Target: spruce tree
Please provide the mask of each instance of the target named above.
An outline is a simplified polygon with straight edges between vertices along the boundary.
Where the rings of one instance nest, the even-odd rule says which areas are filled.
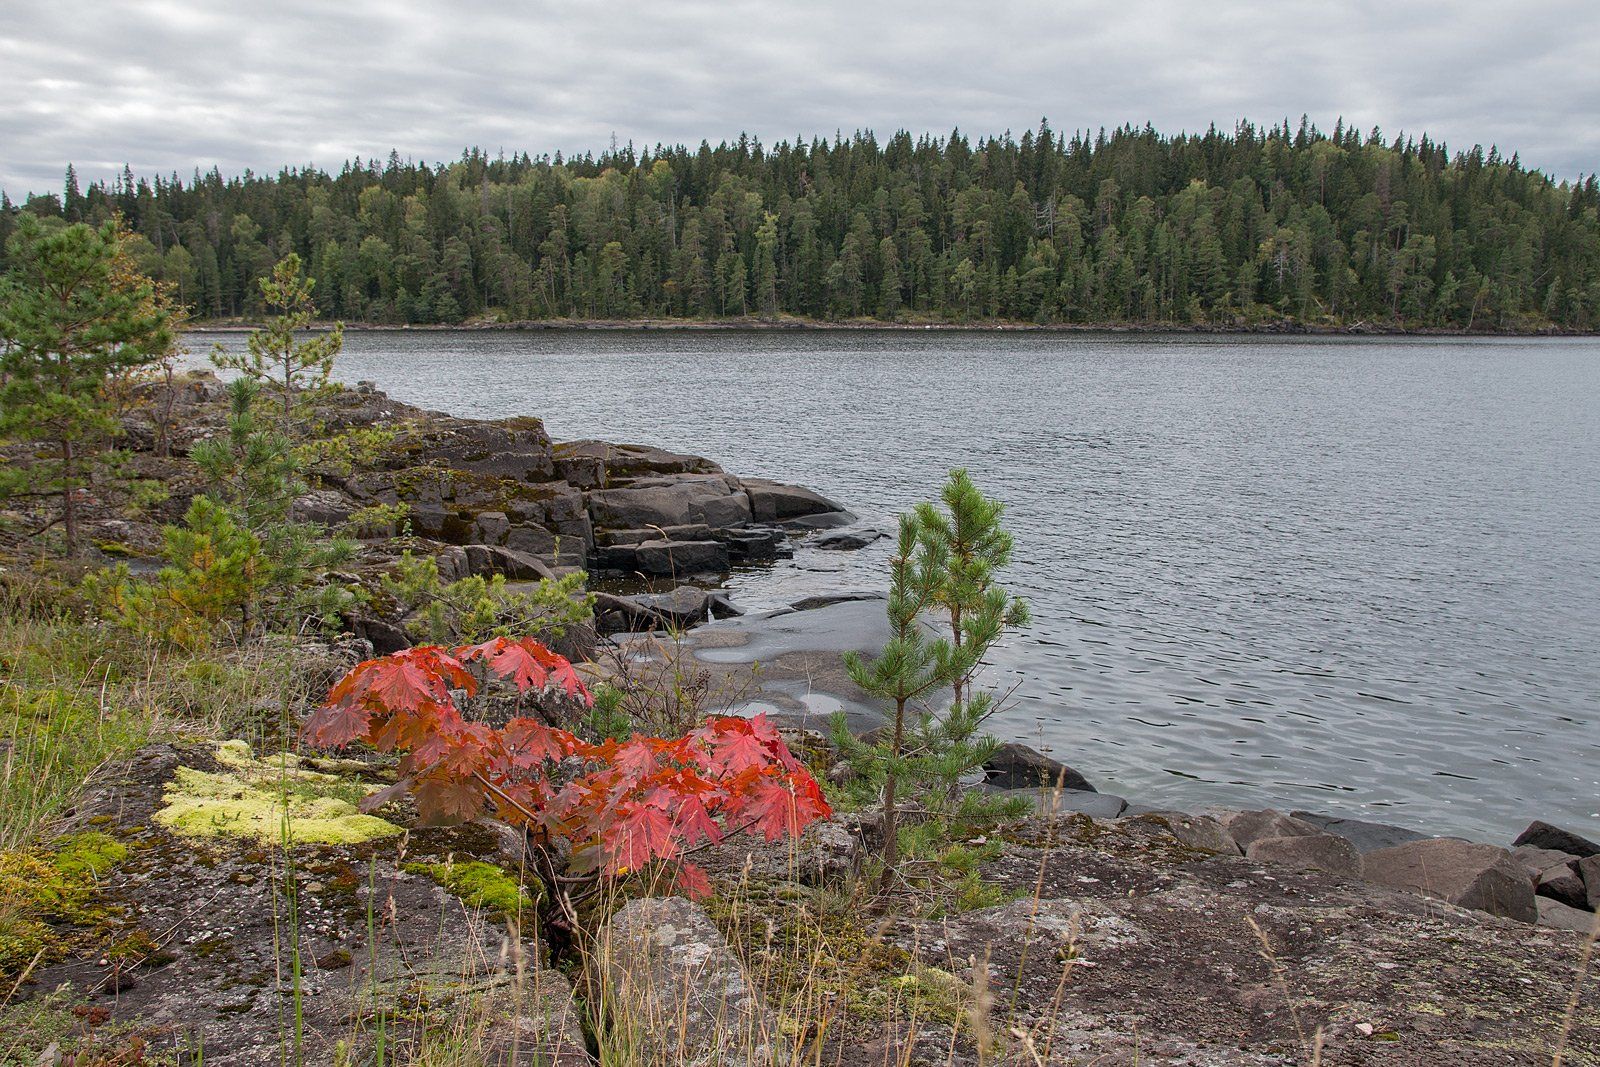
[[[80,546],[78,495],[91,482],[98,451],[116,431],[115,405],[105,390],[110,379],[150,365],[174,344],[169,310],[153,281],[134,270],[124,251],[124,234],[115,220],[96,229],[81,223],[50,230],[33,215],[23,214],[8,249],[11,268],[0,284],[0,436],[41,442],[53,448],[55,456],[32,463],[26,471],[26,492],[59,495],[67,556],[77,556]],[[22,488],[0,479],[0,491]]]

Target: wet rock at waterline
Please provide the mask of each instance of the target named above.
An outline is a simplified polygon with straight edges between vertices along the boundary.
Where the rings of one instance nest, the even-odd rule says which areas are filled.
[[[1348,840],[1361,854],[1416,840],[1421,840],[1430,836],[1407,828],[1362,820],[1296,810],[1290,813],[1293,818]]]
[[[1513,842],[1513,846],[1530,846],[1568,853],[1581,858],[1600,854],[1600,845],[1580,835],[1545,822],[1535,820]]]
[[[994,788],[1004,789],[1034,787],[1058,788],[1078,791],[1093,792],[1096,788],[1078,771],[1026,745],[1014,741],[999,745],[992,757],[984,764],[985,783]]]

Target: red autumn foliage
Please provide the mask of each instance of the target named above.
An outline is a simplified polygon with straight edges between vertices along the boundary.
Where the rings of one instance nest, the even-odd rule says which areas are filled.
[[[698,729],[674,740],[640,735],[594,744],[532,717],[518,717],[499,728],[465,720],[450,693],[453,688],[473,695],[480,685],[472,665],[516,685],[519,694],[551,690],[588,706],[593,700],[570,662],[534,640],[502,638],[452,649],[425,645],[357,664],[338,682],[305,726],[304,734],[313,744],[337,747],[359,740],[382,752],[402,752],[399,783],[368,800],[378,804],[409,790],[425,822],[459,821],[490,812],[511,823],[528,827],[539,839],[564,838],[573,843],[573,867],[615,875],[658,861],[675,866],[679,884],[694,896],[710,891],[704,872],[681,859],[686,850],[748,830],[770,840],[795,834],[831,812],[818,786],[765,718],[709,717]],[[566,760],[576,760],[576,772],[553,780],[551,771]]]

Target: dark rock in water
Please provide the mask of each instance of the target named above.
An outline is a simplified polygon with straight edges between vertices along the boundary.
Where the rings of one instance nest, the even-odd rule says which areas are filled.
[[[1298,870],[1320,870],[1353,878],[1361,877],[1363,864],[1361,855],[1348,839],[1327,833],[1258,838],[1248,847],[1245,854],[1248,859],[1260,862],[1268,862]]]
[[[679,474],[722,473],[719,465],[702,457],[675,453],[648,446],[617,444],[593,440],[558,443],[553,449],[553,461],[556,472],[564,480],[579,488],[592,489],[618,486],[643,477]]]
[[[1095,787],[1077,771],[1023,744],[1011,742],[1001,745],[984,767],[985,783],[991,787],[1003,789],[1011,788],[1046,787],[1088,792],[1095,792]]]
[[[1537,909],[1532,881],[1509,851],[1495,846],[1444,838],[1436,838],[1406,843],[1369,853],[1364,857],[1365,877],[1373,883],[1443,899],[1456,905],[1530,923],[1537,921]]]
[[[1536,901],[1538,926],[1584,934],[1589,934],[1594,928],[1598,916],[1593,912],[1573,907],[1553,899],[1541,896]]]
[[[793,611],[802,612],[842,603],[887,599],[885,593],[874,591],[814,595],[794,602],[789,606]]]
[[[686,575],[724,573],[730,568],[730,557],[727,547],[718,541],[694,541],[684,542],[657,540],[642,543],[633,549],[633,568],[644,575],[664,577],[677,577]]]
[[[596,536],[599,543],[606,546],[634,546],[650,540],[712,540],[715,534],[711,527],[702,523],[684,525],[638,529],[612,529],[603,531]]]
[[[844,512],[842,506],[809,489],[758,478],[742,480],[755,519],[764,522],[781,521],[829,513]]]
[[[1126,810],[1127,803],[1124,798],[1111,794],[1100,793],[1094,790],[1054,789],[1034,790],[1040,797],[1038,805],[1041,811],[1057,813],[1075,812],[1101,819],[1116,819]]]
[[[841,510],[781,519],[781,524],[787,528],[796,531],[825,530],[848,526],[858,521],[858,517],[853,513]]]
[[[1257,840],[1274,837],[1297,836],[1313,836],[1324,832],[1312,824],[1274,810],[1261,810],[1232,813],[1221,820],[1230,834],[1247,854],[1250,846]]]
[[[1422,840],[1430,836],[1403,827],[1304,811],[1292,811],[1292,817],[1350,841],[1360,853],[1366,853],[1416,840]]]
[[[843,528],[824,533],[812,540],[812,547],[823,550],[834,551],[850,551],[862,549],[876,542],[887,538],[888,534],[881,530],[870,528]]]
[[[763,526],[747,526],[716,531],[713,537],[727,546],[731,559],[736,562],[746,562],[770,560],[793,555],[786,531],[779,527]]]
[[[1535,820],[1514,840],[1513,846],[1526,845],[1568,853],[1581,858],[1600,854],[1600,846],[1582,836],[1544,822]]]
[[[744,614],[724,594],[685,585],[663,594],[641,594],[630,596],[596,594],[596,617],[619,615],[628,624],[608,627],[607,632],[638,629],[637,622],[647,622],[645,629],[658,629],[668,626],[680,629],[687,629],[715,619],[734,617]]]

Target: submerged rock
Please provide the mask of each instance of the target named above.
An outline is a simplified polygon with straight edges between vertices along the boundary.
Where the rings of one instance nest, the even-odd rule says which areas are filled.
[[[1015,742],[1008,742],[999,746],[983,767],[986,784],[995,788],[1056,787],[1075,791],[1094,792],[1095,788],[1085,777],[1072,768],[1026,745]]]

